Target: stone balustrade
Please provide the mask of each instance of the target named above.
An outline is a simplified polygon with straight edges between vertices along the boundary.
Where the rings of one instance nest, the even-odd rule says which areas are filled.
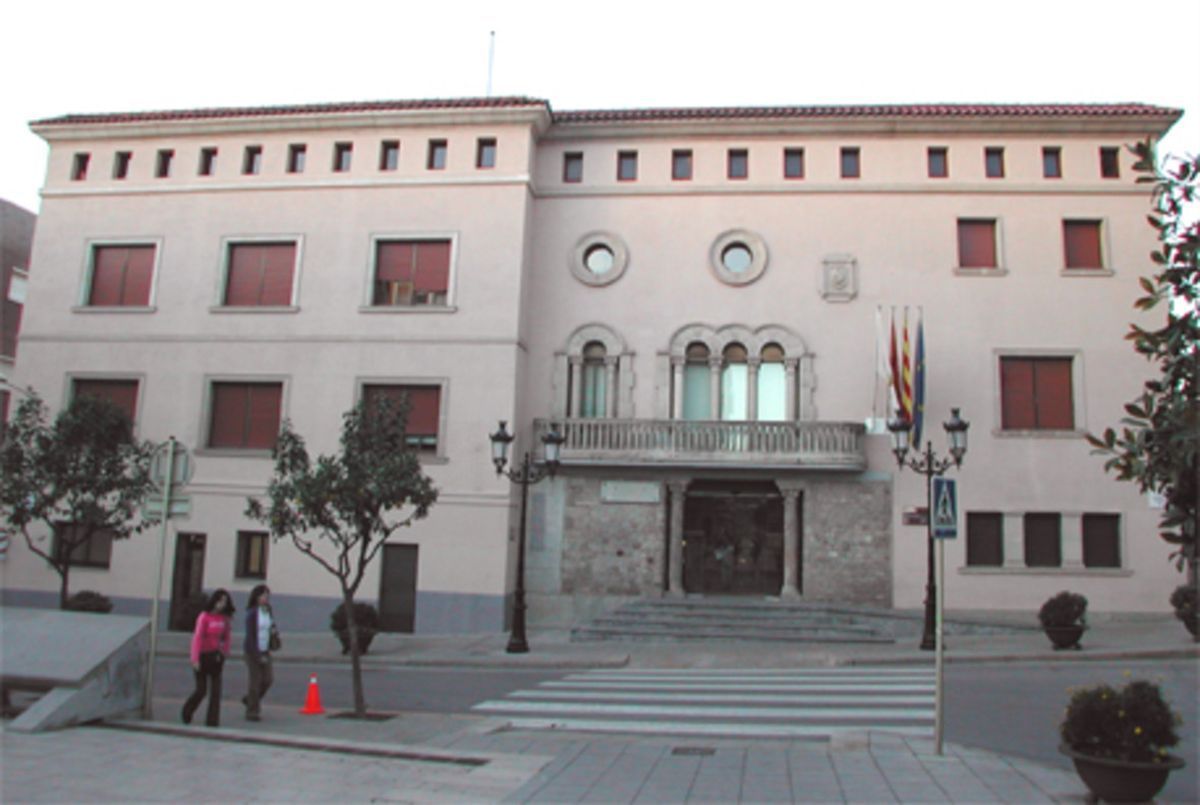
[[[772,465],[855,471],[866,469],[865,428],[861,423],[841,422],[696,421],[641,419],[580,419],[552,420],[566,440],[562,448],[563,464],[649,464],[691,466],[721,466]],[[538,419],[534,422],[537,440],[548,431],[551,420]]]

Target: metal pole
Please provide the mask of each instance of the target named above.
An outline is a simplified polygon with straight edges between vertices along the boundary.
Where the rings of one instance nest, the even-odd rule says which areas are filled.
[[[936,624],[935,681],[935,750],[937,755],[943,755],[944,717],[944,569],[945,565],[944,548],[945,539],[937,539]]]
[[[173,472],[176,441],[172,435],[167,442],[167,460],[162,498],[163,504],[160,537],[157,560],[157,573],[150,615],[151,626],[149,659],[144,696],[143,717],[148,720],[153,719],[153,692],[154,674],[157,646],[159,611],[159,603],[163,578],[163,567],[169,523],[171,490],[173,483]]]
[[[514,601],[513,626],[511,637],[506,649],[506,653],[528,653],[529,649],[526,637],[526,610],[524,577],[525,571],[525,549],[528,489],[532,479],[530,454],[526,452],[523,459],[521,474],[516,480],[521,485],[522,494],[518,548],[518,560],[516,586]]]
[[[926,509],[927,531],[927,580],[922,637],[920,650],[931,650],[935,649],[934,624],[935,614],[934,614],[937,584],[935,580],[934,554],[932,526],[933,512],[932,489],[932,479],[935,474],[934,459],[931,442],[927,442],[924,471],[927,486]]]

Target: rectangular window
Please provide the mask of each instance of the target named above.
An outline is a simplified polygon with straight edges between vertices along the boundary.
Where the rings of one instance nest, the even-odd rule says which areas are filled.
[[[744,149],[729,149],[727,156],[727,178],[736,180],[748,178],[748,151]]]
[[[377,306],[403,306],[424,305],[443,306],[447,304],[451,250],[450,240],[381,240],[376,243],[374,287],[372,305]]]
[[[381,142],[380,150],[379,171],[395,171],[398,167],[400,144],[398,140],[385,140]]]
[[[152,245],[96,245],[92,247],[92,263],[87,305],[98,307],[144,307],[149,306],[155,259],[156,247]]]
[[[672,180],[691,180],[693,168],[692,163],[693,154],[691,150],[674,150],[672,153]]]
[[[1085,513],[1082,518],[1083,564],[1087,567],[1117,568],[1121,567],[1119,533],[1120,519],[1118,514],[1089,514]]]
[[[61,537],[66,543],[74,545],[67,557],[67,565],[77,567],[110,568],[113,534],[109,529],[100,529],[93,532],[90,537],[83,539],[82,525],[60,522]],[[56,543],[53,554],[57,556],[60,549]],[[76,542],[82,538],[83,542]]]
[[[842,178],[859,178],[861,174],[860,157],[860,149],[856,147],[846,147],[841,149],[840,156],[840,174]]]
[[[235,577],[244,578],[265,579],[267,574],[268,533],[264,532],[238,531],[237,536],[237,547],[235,573]]]
[[[1101,243],[1101,222],[1097,220],[1063,220],[1065,267],[1069,269],[1103,269]]]
[[[1061,151],[1061,147],[1044,147],[1042,150],[1043,174],[1044,178],[1062,178]]]
[[[274,447],[280,427],[283,385],[278,382],[213,382],[211,390],[208,448],[270,449]]]
[[[621,151],[618,153],[617,166],[617,177],[618,181],[635,181],[637,178],[638,160],[638,151]]]
[[[306,153],[307,149],[305,144],[291,144],[288,148],[288,152],[287,173],[300,173],[304,172],[306,164]]]
[[[71,177],[72,181],[82,181],[86,179],[88,168],[90,161],[90,153],[82,152],[74,154],[72,164]]]
[[[1025,513],[1024,518],[1024,550],[1026,567],[1061,567],[1061,515],[1057,513]]]
[[[446,168],[447,150],[447,141],[441,139],[429,140],[428,146],[427,163],[427,169],[432,170],[442,170]]]
[[[1004,167],[1004,149],[1000,147],[989,147],[985,149],[985,173],[988,178],[1003,178],[1005,174]]]
[[[246,146],[244,153],[244,157],[242,171],[243,175],[255,175],[260,173],[262,161],[262,146]]]
[[[583,154],[580,152],[566,152],[563,157],[563,170],[562,179],[564,183],[578,183],[582,181],[583,169]]]
[[[408,445],[415,450],[432,452],[438,449],[438,426],[440,418],[440,386],[384,384],[365,384],[363,388],[363,398],[366,411],[370,414],[384,398],[396,409],[400,406],[402,400],[407,400],[409,407],[405,432]]]
[[[1101,147],[1099,152],[1100,162],[1100,169],[1102,178],[1119,178],[1120,173],[1119,168],[1119,149],[1116,147]]]
[[[198,174],[202,176],[210,176],[214,174],[215,170],[218,149],[214,147],[206,147],[201,149],[198,166]]]
[[[992,219],[959,219],[957,223],[959,268],[998,268],[996,237],[996,221]]]
[[[135,422],[138,390],[138,380],[102,379],[80,379],[73,379],[72,386],[73,398],[88,397],[105,400],[111,403],[125,413],[131,423]]]
[[[791,179],[803,179],[805,174],[804,163],[804,150],[801,148],[788,148],[784,150],[784,159],[783,166],[784,178]]]
[[[296,242],[229,243],[227,258],[227,270],[223,305],[234,307],[289,306],[293,304],[293,286],[297,249]]]
[[[1001,402],[1001,429],[1006,430],[1074,430],[1072,375],[1072,357],[1002,357],[1000,362]]]
[[[348,172],[351,166],[352,152],[353,147],[352,143],[344,142],[339,142],[334,144],[333,163],[332,168],[333,172]]]
[[[477,140],[476,167],[480,169],[488,169],[495,168],[497,148],[497,141],[493,138],[481,138]]]
[[[1000,512],[966,512],[966,546],[968,566],[1003,566],[1003,518]]]
[[[171,168],[175,153],[173,149],[161,149],[157,152],[156,161],[155,174],[157,178],[167,178],[170,176]]]
[[[948,171],[948,149],[944,147],[929,147],[927,153],[927,170],[929,178],[947,178],[949,174]]]
[[[113,169],[113,178],[119,180],[127,178],[132,156],[132,152],[126,151],[119,151],[115,153]]]

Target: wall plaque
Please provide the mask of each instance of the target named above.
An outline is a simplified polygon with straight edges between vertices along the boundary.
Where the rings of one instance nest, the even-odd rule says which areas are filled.
[[[635,481],[603,481],[601,485],[601,501],[611,503],[657,503],[661,501],[661,485],[655,482]]]

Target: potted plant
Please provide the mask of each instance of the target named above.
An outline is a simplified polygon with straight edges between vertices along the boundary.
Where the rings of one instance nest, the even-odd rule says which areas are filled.
[[[1181,720],[1164,699],[1158,685],[1144,680],[1132,680],[1119,690],[1107,685],[1098,685],[1074,691],[1060,727],[1060,751],[1072,759],[1079,776],[1096,797],[1109,802],[1141,802],[1150,800],[1161,790],[1170,772],[1186,765],[1182,759],[1169,754],[1167,750],[1180,740],[1174,728]]]
[[[362,602],[356,602],[354,611],[359,647],[362,654],[366,654],[370,644],[378,630],[379,622],[379,616],[377,610],[372,605]],[[344,604],[340,604],[331,615],[330,627],[337,635],[341,644],[343,654],[348,654],[350,650],[350,640]]]
[[[112,611],[113,605],[110,599],[99,592],[84,590],[74,594],[67,600],[65,609],[71,611],[101,613],[108,613]]]
[[[1046,601],[1041,608],[1038,616],[1043,629],[1057,650],[1069,648],[1079,649],[1079,641],[1087,627],[1085,618],[1088,601],[1083,595],[1066,591],[1062,591]]]
[[[1198,620],[1197,612],[1198,606],[1198,595],[1195,586],[1188,584],[1177,587],[1170,596],[1170,602],[1175,611],[1175,615],[1184,625],[1193,637],[1197,636]]]

